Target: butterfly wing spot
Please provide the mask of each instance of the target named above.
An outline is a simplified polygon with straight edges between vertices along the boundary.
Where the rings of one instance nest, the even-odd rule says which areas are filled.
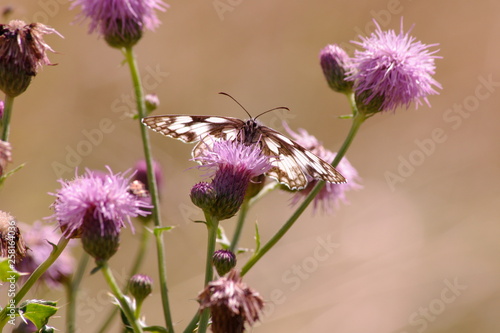
[[[227,123],[227,118],[217,117],[213,117],[213,116],[205,119],[205,121],[211,123],[216,124],[220,124]]]

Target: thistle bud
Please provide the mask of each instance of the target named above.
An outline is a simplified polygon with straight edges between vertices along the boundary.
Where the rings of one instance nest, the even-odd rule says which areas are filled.
[[[198,207],[204,210],[208,210],[212,208],[215,202],[216,196],[215,190],[211,184],[205,182],[201,182],[194,185],[191,190],[190,196],[193,203]]]
[[[130,293],[136,300],[136,302],[140,304],[152,291],[152,280],[149,276],[140,274],[136,274],[130,278],[129,283],[129,289]]]
[[[333,45],[328,45],[320,52],[320,64],[326,79],[331,89],[338,92],[346,93],[352,90],[353,82],[345,80],[346,74],[352,69],[352,61],[345,51],[334,43]]]
[[[160,101],[157,95],[155,94],[147,94],[145,97],[145,103],[148,114],[157,109],[160,104]]]
[[[217,271],[218,275],[222,277],[223,276],[236,266],[237,261],[234,253],[228,250],[219,250],[214,252],[212,256],[212,262]]]

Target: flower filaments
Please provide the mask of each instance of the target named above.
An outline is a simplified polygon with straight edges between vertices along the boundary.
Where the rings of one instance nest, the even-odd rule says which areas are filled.
[[[89,170],[82,176],[77,177],[73,180],[68,182],[59,180],[63,187],[56,192],[56,200],[53,206],[55,212],[53,216],[57,221],[66,238],[76,238],[81,237],[85,250],[99,260],[106,260],[116,252],[118,246],[120,229],[124,227],[126,222],[133,228],[129,217],[144,216],[150,213],[145,209],[152,207],[144,201],[129,192],[130,177],[119,174],[113,174],[109,168],[109,174],[97,173]]]
[[[359,109],[367,113],[373,113],[381,111],[392,111],[401,106],[408,108],[414,102],[417,108],[423,101],[429,106],[428,95],[439,94],[435,89],[442,87],[432,76],[435,72],[435,66],[434,62],[439,56],[434,55],[438,50],[428,50],[438,44],[425,45],[409,35],[410,31],[403,33],[403,23],[401,19],[401,27],[398,35],[394,30],[383,31],[375,20],[377,30],[368,37],[360,36],[361,42],[352,42],[361,46],[362,50],[356,50],[355,55],[352,59],[354,65],[347,79],[353,81],[356,100]]]
[[[89,33],[96,31],[105,38],[106,42],[111,46],[117,48],[133,46],[141,39],[144,29],[153,30],[161,23],[156,15],[155,10],[165,11],[169,6],[160,0],[74,0],[73,7],[79,6],[83,9],[79,19],[90,18],[90,22]]]
[[[56,30],[39,23],[26,24],[25,22],[18,20],[14,20],[6,24],[0,24],[0,89],[7,95],[11,97],[16,97],[25,91],[31,82],[31,80],[38,72],[43,65],[52,65],[49,60],[46,54],[47,50],[54,52],[52,48],[44,42],[43,35],[55,33],[62,37]]]
[[[194,159],[203,165],[199,167],[210,170],[214,177],[211,183],[199,183],[192,189],[191,196],[194,203],[220,220],[228,219],[237,213],[244,199],[250,181],[255,177],[265,173],[271,168],[269,157],[263,154],[258,145],[245,145],[237,141],[218,141],[200,156]]]

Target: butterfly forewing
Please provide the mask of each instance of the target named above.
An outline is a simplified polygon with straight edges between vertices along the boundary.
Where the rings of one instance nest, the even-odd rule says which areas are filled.
[[[345,179],[335,168],[295,142],[289,139],[280,133],[268,127],[258,124],[252,119],[246,122],[237,118],[216,116],[165,115],[167,116],[155,116],[143,118],[142,122],[153,130],[162,134],[189,143],[199,141],[192,151],[193,157],[197,157],[212,146],[216,141],[237,139],[246,144],[259,144],[263,153],[272,158],[270,161],[273,167],[265,174],[286,185],[291,189],[304,189],[311,177],[333,183],[345,183]]]

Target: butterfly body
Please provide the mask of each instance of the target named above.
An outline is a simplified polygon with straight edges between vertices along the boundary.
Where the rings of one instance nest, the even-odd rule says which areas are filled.
[[[259,144],[263,153],[271,158],[270,161],[273,166],[266,174],[293,190],[305,188],[312,178],[334,183],[346,183],[345,178],[328,163],[287,137],[271,128],[260,124],[253,117],[245,121],[232,117],[214,116],[165,115],[163,115],[165,116],[154,116],[143,118],[142,122],[151,129],[166,136],[190,143],[198,142],[192,153],[193,157],[197,157],[205,150],[212,146],[215,141],[224,140],[237,140],[246,145]]]

